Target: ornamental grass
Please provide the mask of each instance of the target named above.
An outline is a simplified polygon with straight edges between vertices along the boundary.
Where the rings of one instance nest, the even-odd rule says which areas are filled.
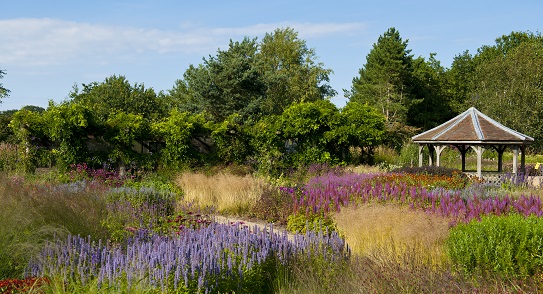
[[[214,207],[220,213],[239,215],[247,214],[251,207],[253,207],[267,186],[264,180],[258,178],[250,175],[240,176],[231,174],[221,173],[209,176],[201,173],[185,172],[177,177],[176,183],[182,190],[184,194],[183,202],[191,202],[196,206],[201,208],[210,207]]]

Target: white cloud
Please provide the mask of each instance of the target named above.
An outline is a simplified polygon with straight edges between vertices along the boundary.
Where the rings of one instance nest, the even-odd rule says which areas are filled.
[[[178,53],[198,54],[204,56],[211,54],[230,39],[237,39],[244,36],[261,36],[278,28],[292,27],[299,33],[301,38],[316,38],[343,33],[355,33],[366,29],[364,23],[280,23],[260,24],[237,28],[214,28],[186,26],[178,31],[92,24],[44,18],[40,19],[16,19],[0,20],[0,63],[3,67],[8,64],[15,64],[19,66],[43,66],[70,63],[76,60],[81,62],[104,63],[116,62],[120,59],[131,59],[148,52],[161,54]]]

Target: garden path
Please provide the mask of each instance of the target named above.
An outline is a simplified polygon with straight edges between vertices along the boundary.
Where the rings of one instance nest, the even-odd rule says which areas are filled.
[[[294,234],[288,232],[284,226],[280,226],[265,222],[266,221],[254,220],[250,220],[242,219],[230,216],[213,215],[214,220],[219,223],[226,224],[246,226],[249,228],[253,228],[256,226],[262,230],[267,229],[265,230],[269,231],[271,225],[273,225],[273,231],[279,234],[287,233],[289,241],[294,239]]]

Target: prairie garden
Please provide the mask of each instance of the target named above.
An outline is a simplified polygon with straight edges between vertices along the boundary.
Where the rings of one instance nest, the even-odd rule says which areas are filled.
[[[273,177],[255,172],[246,166],[231,166],[173,172],[131,173],[121,176],[117,172],[90,168],[84,164],[71,166],[67,174],[52,169],[34,174],[0,173],[0,194],[3,208],[0,213],[0,292],[5,293],[404,293],[412,292],[451,293],[499,293],[538,292],[543,284],[543,206],[540,189],[531,187],[522,181],[487,182],[468,177],[454,169],[440,167],[400,168],[385,164],[370,166],[331,166],[327,164],[314,164]],[[226,223],[217,221],[218,216],[232,221]]]

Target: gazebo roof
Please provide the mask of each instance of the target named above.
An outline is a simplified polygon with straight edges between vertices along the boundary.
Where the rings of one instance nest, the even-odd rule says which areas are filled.
[[[497,122],[479,111],[472,106],[466,111],[437,127],[412,137],[412,141],[416,143],[421,143],[464,144],[531,144],[534,140],[533,138],[511,129]]]

